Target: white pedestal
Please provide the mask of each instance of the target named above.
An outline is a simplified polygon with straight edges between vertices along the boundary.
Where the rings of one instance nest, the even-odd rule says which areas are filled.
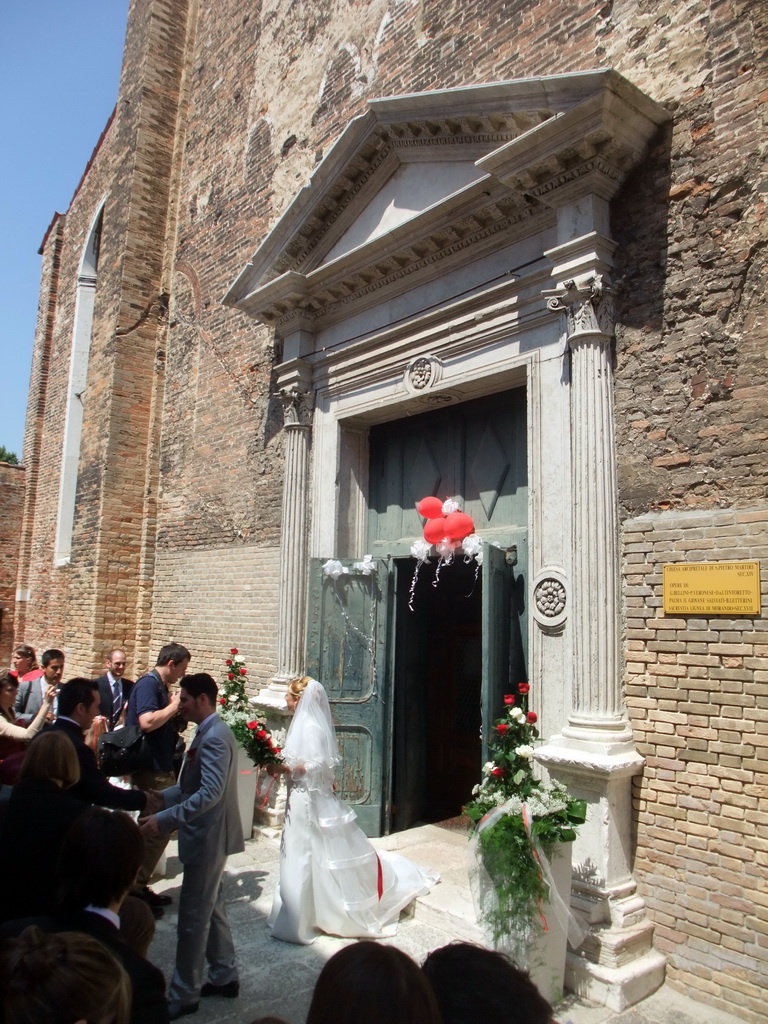
[[[238,747],[237,767],[238,777],[238,802],[243,831],[243,836],[246,840],[252,837],[256,790],[257,772],[250,759],[242,748]]]

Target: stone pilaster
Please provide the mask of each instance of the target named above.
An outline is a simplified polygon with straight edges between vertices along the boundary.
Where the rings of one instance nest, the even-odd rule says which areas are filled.
[[[536,755],[552,774],[588,803],[588,816],[574,850],[575,869],[572,904],[590,925],[590,933],[581,948],[568,954],[565,983],[573,990],[619,1011],[653,992],[663,981],[665,959],[651,949],[652,929],[631,873],[632,826],[631,780],[644,763],[635,750],[621,692],[618,525],[613,408],[612,313],[610,294],[601,275],[593,273],[567,280],[549,294],[548,308],[565,313],[571,361],[573,635],[574,663],[571,712],[566,726]]]
[[[280,559],[280,582],[278,604],[277,645],[277,670],[267,689],[261,691],[256,701],[259,706],[284,708],[285,694],[289,680],[303,673],[306,614],[306,598],[308,565],[309,453],[313,396],[302,361],[297,359],[293,374],[282,376],[279,394],[284,406],[284,471]]]

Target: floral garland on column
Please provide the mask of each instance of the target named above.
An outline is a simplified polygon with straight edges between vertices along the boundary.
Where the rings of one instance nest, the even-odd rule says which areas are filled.
[[[517,683],[516,692],[504,696],[505,714],[493,724],[492,758],[482,767],[483,779],[473,790],[474,799],[463,808],[473,823],[471,881],[480,920],[494,946],[510,952],[521,966],[526,966],[536,933],[549,930],[543,909],[548,900],[567,929],[570,943],[577,948],[586,933],[567,907],[556,897],[548,864],[558,843],[572,842],[576,837],[576,828],[586,820],[586,802],[571,797],[563,786],[556,782],[543,783],[533,775],[534,744],[539,738],[536,713],[528,709],[530,683]]]
[[[220,706],[220,716],[230,727],[238,742],[256,767],[278,764],[282,763],[281,748],[274,745],[271,732],[267,729],[264,723],[253,718],[253,714],[245,688],[247,673],[244,656],[240,654],[236,647],[232,647],[226,660],[222,684],[219,688],[218,702]]]

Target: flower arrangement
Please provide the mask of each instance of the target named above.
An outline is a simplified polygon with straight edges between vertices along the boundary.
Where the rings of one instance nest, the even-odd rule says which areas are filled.
[[[225,670],[222,684],[219,689],[220,716],[230,727],[235,737],[255,766],[259,767],[281,763],[281,748],[274,745],[271,734],[264,724],[254,719],[248,701],[245,689],[247,671],[244,658],[234,646],[229,652],[229,656],[225,661]]]
[[[505,716],[495,720],[493,741],[490,745],[492,757],[483,767],[483,780],[473,788],[473,799],[463,810],[473,822],[477,855],[492,891],[480,895],[480,912],[496,946],[510,948],[518,957],[520,948],[529,946],[533,931],[547,928],[541,909],[550,896],[548,862],[557,844],[573,841],[576,837],[576,827],[586,820],[586,803],[571,797],[563,786],[555,782],[544,784],[533,775],[534,744],[539,738],[536,713],[528,709],[530,685],[525,682],[516,685],[516,692],[504,696]]]

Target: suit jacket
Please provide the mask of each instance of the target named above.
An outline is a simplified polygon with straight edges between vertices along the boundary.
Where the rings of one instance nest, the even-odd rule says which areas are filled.
[[[43,674],[41,673],[36,679],[20,682],[15,703],[16,720],[18,725],[28,725],[35,717],[43,704],[41,681]]]
[[[119,709],[115,712],[111,685],[107,673],[95,680],[98,686],[100,701],[100,714],[107,718],[110,730],[114,729],[123,707],[128,700],[134,684],[132,680],[121,679],[122,691],[122,701]]]
[[[13,884],[7,887],[0,905],[0,920],[8,920],[25,915],[50,913],[53,908],[56,884],[55,868],[59,853],[71,825],[87,809],[82,801],[71,796],[71,791],[63,791],[51,780],[27,778],[20,781],[13,789],[2,822],[0,833],[0,871],[4,877],[13,879]]]
[[[146,798],[143,793],[137,790],[128,790],[112,785],[99,767],[94,752],[85,742],[82,729],[74,722],[59,718],[49,728],[65,732],[72,741],[77,753],[80,766],[81,776],[80,781],[68,792],[83,802],[110,808],[128,811],[143,810],[146,803]]]
[[[199,726],[185,757],[178,784],[163,791],[165,809],[157,814],[158,826],[163,833],[178,829],[179,858],[183,864],[202,864],[245,849],[237,793],[237,743],[228,725],[214,714]]]
[[[74,912],[63,912],[47,917],[30,917],[9,922],[0,929],[0,938],[17,937],[27,926],[34,925],[49,933],[72,931],[86,934],[98,940],[121,962],[129,977],[132,989],[132,1001],[130,1024],[169,1024],[168,1004],[165,998],[165,980],[160,970],[142,957],[123,941],[117,928],[102,915],[86,910]]]

